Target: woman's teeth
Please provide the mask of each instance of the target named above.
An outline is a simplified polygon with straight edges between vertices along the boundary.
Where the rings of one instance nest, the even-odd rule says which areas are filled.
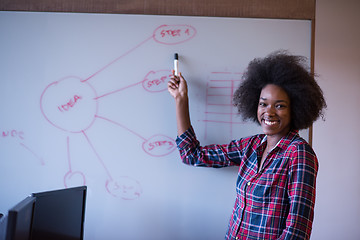
[[[270,126],[274,125],[279,121],[277,121],[263,120],[265,121],[263,122],[267,125],[271,125]]]

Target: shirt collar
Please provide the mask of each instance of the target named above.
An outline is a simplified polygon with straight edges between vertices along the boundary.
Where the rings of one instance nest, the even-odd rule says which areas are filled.
[[[284,150],[288,149],[287,148],[294,139],[299,137],[298,130],[291,130],[287,135],[280,139],[280,140],[277,145],[280,148]]]
[[[298,130],[290,130],[288,134],[281,138],[277,144],[276,144],[274,148],[278,147],[284,150],[286,150],[288,146],[295,138],[299,137]],[[266,134],[265,136],[262,140],[260,145],[262,145],[266,142],[267,138]]]

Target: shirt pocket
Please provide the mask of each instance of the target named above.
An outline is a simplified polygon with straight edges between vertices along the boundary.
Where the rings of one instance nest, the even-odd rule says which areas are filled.
[[[263,210],[269,209],[270,205],[272,201],[272,193],[275,191],[273,177],[274,179],[274,174],[262,174],[260,178],[255,182],[252,183],[249,192],[251,203],[252,208],[255,209],[265,209]]]

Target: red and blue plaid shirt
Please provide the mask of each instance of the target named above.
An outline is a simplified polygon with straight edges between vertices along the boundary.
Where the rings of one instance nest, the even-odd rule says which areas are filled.
[[[217,168],[231,166],[239,166],[236,188],[237,195],[225,238],[229,240],[238,239],[309,239],[311,232],[314,213],[316,176],[318,169],[318,160],[311,146],[299,136],[297,131],[290,131],[288,135],[282,138],[265,159],[262,170],[257,163],[261,158],[266,146],[266,135],[262,134],[236,140],[224,145],[212,145],[201,147],[192,127],[176,139],[181,157],[184,163],[191,165]]]

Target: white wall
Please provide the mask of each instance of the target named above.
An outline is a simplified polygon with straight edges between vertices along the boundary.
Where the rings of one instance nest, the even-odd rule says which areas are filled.
[[[347,240],[360,239],[360,158],[358,153],[360,148],[359,136],[360,132],[359,120],[360,116],[360,0],[317,0],[316,13],[315,71],[320,75],[319,82],[325,94],[328,106],[325,121],[317,121],[314,125],[313,146],[319,158],[320,166],[317,185],[317,200],[315,210],[315,219],[313,229],[312,240],[335,240],[342,239]]]

